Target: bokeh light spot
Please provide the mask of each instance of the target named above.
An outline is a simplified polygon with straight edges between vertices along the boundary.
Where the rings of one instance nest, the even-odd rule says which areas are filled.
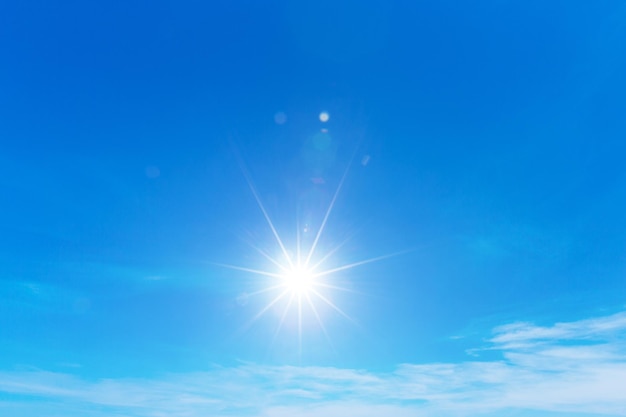
[[[160,175],[160,171],[158,167],[154,166],[149,166],[145,168],[145,174],[147,178],[153,179],[158,178]]]
[[[274,116],[274,120],[276,124],[280,125],[285,124],[287,120],[287,116],[286,115],[284,112],[277,112]]]

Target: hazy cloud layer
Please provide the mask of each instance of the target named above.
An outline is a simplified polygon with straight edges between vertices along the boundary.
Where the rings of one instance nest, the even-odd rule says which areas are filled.
[[[500,351],[502,359],[490,361],[475,360],[458,363],[402,364],[390,373],[375,373],[362,370],[320,367],[269,366],[245,364],[232,368],[214,368],[213,371],[163,376],[158,379],[114,379],[88,380],[72,375],[39,371],[0,372],[0,414],[16,416],[142,416],[246,416],[279,417],[297,415],[308,417],[381,416],[448,416],[505,415],[509,412],[540,411],[544,415],[555,413],[626,416],[626,311],[614,315],[546,326],[538,326],[531,323],[514,323],[495,328],[486,346],[476,348]]]

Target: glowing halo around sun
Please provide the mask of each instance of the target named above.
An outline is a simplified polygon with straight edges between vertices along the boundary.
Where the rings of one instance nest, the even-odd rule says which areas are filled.
[[[220,266],[253,274],[271,279],[271,284],[255,292],[247,293],[247,298],[267,293],[277,294],[248,322],[249,326],[266,314],[270,309],[278,308],[281,301],[285,302],[274,336],[275,338],[281,330],[290,312],[296,312],[299,346],[302,351],[302,339],[303,315],[307,311],[313,315],[331,346],[331,341],[319,311],[319,307],[324,305],[351,322],[356,323],[349,315],[333,302],[329,293],[336,291],[353,291],[333,283],[333,276],[340,272],[397,255],[406,251],[363,260],[323,269],[324,264],[339,251],[348,240],[343,241],[325,253],[317,253],[320,240],[326,229],[327,223],[350,168],[349,163],[343,174],[321,222],[307,251],[303,254],[301,232],[310,233],[309,226],[303,228],[297,227],[296,247],[288,249],[263,204],[244,164],[240,158],[240,166],[250,190],[272,233],[279,254],[272,256],[273,248],[262,248],[250,243],[248,244],[275,267],[260,269],[219,263]]]

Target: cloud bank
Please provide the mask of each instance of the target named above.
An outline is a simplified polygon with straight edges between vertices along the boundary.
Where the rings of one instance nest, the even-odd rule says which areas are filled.
[[[229,368],[215,368],[207,372],[166,375],[156,379],[111,379],[89,380],[75,375],[38,371],[0,372],[0,414],[21,417],[40,415],[69,417],[76,415],[91,417],[110,416],[145,417],[172,416],[235,416],[284,417],[296,415],[308,417],[463,416],[513,415],[517,416],[586,415],[626,416],[626,311],[608,316],[544,326],[527,323],[513,323],[495,328],[484,346],[473,351],[487,350],[500,352],[499,359],[490,361],[472,360],[456,363],[402,364],[390,373],[378,373],[362,370],[325,367],[270,366],[247,364]]]

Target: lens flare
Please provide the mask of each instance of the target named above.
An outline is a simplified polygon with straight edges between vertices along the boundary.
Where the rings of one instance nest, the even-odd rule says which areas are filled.
[[[225,267],[264,277],[270,280],[270,284],[258,291],[246,294],[246,300],[251,297],[268,293],[277,294],[249,321],[249,326],[273,309],[280,308],[280,301],[284,302],[274,337],[279,333],[290,313],[295,315],[298,325],[298,337],[301,354],[302,348],[302,326],[304,314],[312,314],[331,346],[333,346],[321,316],[319,306],[324,305],[356,325],[356,322],[332,300],[332,291],[354,291],[336,284],[333,279],[336,274],[359,266],[391,257],[408,251],[356,261],[324,268],[324,264],[332,257],[348,242],[348,238],[329,250],[319,254],[320,241],[326,230],[328,221],[349,171],[351,162],[346,168],[324,214],[321,223],[307,249],[303,249],[302,232],[308,233],[311,227],[307,224],[302,228],[297,224],[295,248],[288,248],[271,219],[264,206],[245,166],[240,158],[240,166],[252,194],[275,240],[276,248],[251,246],[255,250],[273,266],[267,270],[262,268],[252,268],[234,265],[217,264]],[[279,256],[271,256],[275,252]]]

